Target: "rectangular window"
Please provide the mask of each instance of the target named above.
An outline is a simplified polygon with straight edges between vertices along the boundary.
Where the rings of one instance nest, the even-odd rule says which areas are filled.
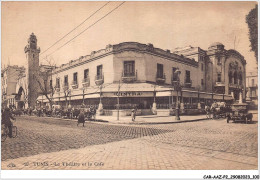
[[[50,80],[50,88],[52,88],[52,80]]]
[[[60,78],[56,78],[56,88],[60,88]]]
[[[177,68],[173,67],[172,70],[172,81],[177,81],[178,79],[178,75],[174,72],[176,72]]]
[[[77,75],[79,73],[76,72],[74,73],[73,74],[73,82],[74,84],[78,84],[77,78],[78,80]]]
[[[201,84],[202,88],[204,85],[204,81],[205,80],[201,79]]]
[[[255,97],[256,95],[256,91],[252,91],[252,97]]]
[[[217,82],[221,82],[221,73],[218,73],[217,78]]]
[[[89,69],[85,69],[84,72],[84,79],[87,79],[89,76]]]
[[[186,70],[185,83],[191,83],[190,76],[190,71]]]
[[[65,75],[64,78],[64,86],[68,86],[68,75]]]
[[[124,61],[124,77],[133,76],[135,76],[135,61]]]
[[[203,63],[201,63],[201,71],[203,71],[204,70]]]
[[[217,64],[220,65],[221,65],[221,57],[218,57],[217,60]]]
[[[163,64],[157,64],[157,78],[163,78],[163,73],[164,75],[163,70]]]
[[[103,72],[102,71],[103,67],[102,69],[102,65],[98,65],[100,66],[97,66],[97,79],[102,79]]]
[[[252,86],[254,86],[254,79],[252,79],[251,82]]]

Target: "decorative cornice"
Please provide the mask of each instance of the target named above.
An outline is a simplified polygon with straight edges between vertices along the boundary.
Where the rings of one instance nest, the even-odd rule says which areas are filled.
[[[62,65],[54,70],[53,74],[55,74],[81,65],[101,58],[109,55],[114,54],[120,53],[124,51],[133,51],[145,53],[161,57],[184,64],[186,64],[197,67],[198,63],[194,60],[183,56],[172,53],[168,50],[163,50],[159,48],[155,48],[152,44],[147,44],[149,45],[139,43],[137,42],[125,42],[114,45],[110,45],[110,44],[106,46],[106,49],[102,49],[97,51],[92,51],[90,55],[83,56],[79,57],[80,58],[76,60],[72,60],[68,63]]]
[[[233,49],[229,49],[231,50],[227,50],[226,53],[226,57],[228,58],[232,56],[234,56],[241,60],[242,64],[245,65],[246,64],[246,60],[244,58],[244,56],[243,56],[237,51]]]

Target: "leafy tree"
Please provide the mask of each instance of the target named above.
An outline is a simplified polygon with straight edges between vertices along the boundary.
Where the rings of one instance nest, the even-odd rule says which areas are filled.
[[[251,50],[254,51],[256,59],[257,62],[258,60],[258,5],[256,5],[254,9],[251,9],[251,10],[247,16],[246,17],[246,23],[248,24],[249,30],[249,39],[251,43]]]

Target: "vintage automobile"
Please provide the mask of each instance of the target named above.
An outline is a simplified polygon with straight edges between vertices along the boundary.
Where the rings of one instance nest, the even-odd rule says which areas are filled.
[[[253,113],[248,113],[248,104],[246,103],[238,103],[236,104],[232,104],[231,107],[231,112],[227,114],[227,123],[232,120],[234,122],[246,122],[244,123],[252,122],[253,115],[251,114]]]

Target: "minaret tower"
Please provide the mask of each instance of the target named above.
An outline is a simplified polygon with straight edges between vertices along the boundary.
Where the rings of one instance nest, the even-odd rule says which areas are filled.
[[[36,104],[36,99],[37,101],[39,91],[39,87],[36,79],[39,72],[39,58],[40,48],[37,48],[37,39],[33,32],[28,39],[28,44],[26,45],[24,50],[26,55],[26,58],[28,62],[27,72],[27,76],[28,94],[28,106],[34,108]]]

